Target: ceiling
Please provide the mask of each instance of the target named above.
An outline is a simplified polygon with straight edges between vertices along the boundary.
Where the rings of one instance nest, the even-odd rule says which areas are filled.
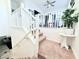
[[[42,6],[47,3],[45,2],[48,0],[30,0],[33,4],[35,4],[37,7],[38,8],[41,10],[47,12],[45,11],[52,10],[60,10],[64,9],[68,7],[69,3],[70,0],[49,0],[50,2],[55,1],[57,1],[53,4],[56,5],[54,7],[50,7],[49,10],[46,6]],[[16,2],[20,1],[18,2],[25,1],[23,0],[15,0]],[[26,1],[29,1],[29,0],[25,0]],[[13,1],[14,1],[14,0],[13,0]]]
[[[56,5],[54,7],[50,7],[51,10],[52,8],[57,10],[67,8],[69,4],[69,1],[71,0],[49,0],[50,2],[55,1],[57,1],[53,4]],[[46,1],[48,0],[32,0],[36,5],[44,9],[48,8],[47,7],[42,5],[46,4]]]

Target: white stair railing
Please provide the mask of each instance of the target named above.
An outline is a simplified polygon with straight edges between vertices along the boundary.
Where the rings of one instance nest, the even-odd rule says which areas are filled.
[[[37,28],[37,24],[36,23],[37,19],[27,10],[26,10],[23,8],[20,8],[16,9],[11,15],[11,19],[13,19],[9,21],[11,22],[9,22],[11,27],[22,28],[24,28],[25,31],[30,30],[36,29]]]
[[[24,9],[24,8],[21,9],[22,19],[22,25],[25,32],[30,31],[32,32],[32,37],[28,39],[32,39],[31,40],[33,43],[34,45],[36,41],[35,39],[37,38],[34,38],[35,36],[34,32],[38,30],[39,28],[39,26],[37,22],[38,18],[37,20],[29,11]],[[34,34],[34,35],[33,36],[33,34]]]
[[[18,42],[13,47],[14,50],[16,47],[19,46],[21,42],[22,43],[25,39],[29,39],[31,44],[33,44],[33,46],[37,46],[37,44],[36,43],[38,43],[36,40],[36,39],[34,39],[35,38],[35,34],[33,35],[33,33],[38,29],[36,22],[38,20],[31,13],[23,8],[19,8],[14,11],[14,12],[11,14],[11,19],[10,22],[9,22],[11,26],[11,29],[15,30],[15,32],[16,34],[15,34],[12,32],[14,35],[12,37],[16,35],[18,36],[18,33],[16,33],[17,32],[16,29],[18,30],[18,29],[21,29],[21,32],[23,32],[24,35],[23,35],[23,38],[21,38],[20,40],[18,40]],[[28,38],[32,36],[32,38]],[[13,39],[17,39],[15,37]],[[34,52],[36,56],[36,52]],[[32,35],[30,36],[30,34]],[[15,42],[15,40],[13,42]],[[17,28],[15,29],[15,28]],[[19,31],[18,31],[19,32]],[[35,48],[36,49],[36,48]]]
[[[29,32],[33,34],[35,30],[36,31],[37,30],[39,26],[37,25],[38,23],[37,24],[37,19],[27,10],[23,8],[18,8],[18,9],[14,11],[11,15],[12,19],[11,22],[10,22],[12,27],[17,28],[21,28],[26,34],[23,38],[27,37],[27,35],[26,37],[27,33],[29,33]],[[30,40],[34,43],[33,39]],[[20,40],[21,41],[24,39]],[[33,35],[32,34],[32,36],[33,36]]]
[[[40,27],[53,28],[62,28],[64,24],[62,19],[61,16],[62,18],[62,13],[64,12],[61,11],[56,12],[52,13],[48,14],[50,13],[44,14],[40,14],[39,17],[39,25]]]
[[[21,9],[22,19],[22,26],[26,32],[28,30],[32,30],[36,29],[36,20],[33,15],[32,15],[27,11],[25,9]],[[27,28],[27,29],[26,30],[26,28]]]
[[[19,26],[19,29],[22,25],[22,21],[21,17],[22,19],[21,14],[21,8],[16,9],[13,13],[12,11],[11,17],[11,20],[9,20],[9,23],[11,27],[17,27],[18,28]]]

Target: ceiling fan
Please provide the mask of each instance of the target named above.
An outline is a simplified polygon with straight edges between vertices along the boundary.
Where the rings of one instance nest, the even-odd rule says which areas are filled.
[[[47,3],[43,5],[48,7],[46,8],[49,8],[51,5],[53,7],[55,2],[57,1],[53,1],[51,2],[47,0],[46,2]]]

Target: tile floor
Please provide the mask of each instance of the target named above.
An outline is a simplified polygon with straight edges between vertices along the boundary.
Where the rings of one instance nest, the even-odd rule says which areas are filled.
[[[9,55],[6,53],[10,51],[8,47],[5,45],[0,45],[0,59],[7,58],[2,56],[7,55],[5,56]]]

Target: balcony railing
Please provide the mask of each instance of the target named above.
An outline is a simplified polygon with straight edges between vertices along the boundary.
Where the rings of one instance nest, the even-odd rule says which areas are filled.
[[[42,15],[40,13],[39,18],[39,27],[54,28],[62,28],[64,25],[64,23],[61,18],[62,16],[62,12],[58,12],[61,13],[56,15],[54,12],[54,14],[50,13],[52,14]]]

